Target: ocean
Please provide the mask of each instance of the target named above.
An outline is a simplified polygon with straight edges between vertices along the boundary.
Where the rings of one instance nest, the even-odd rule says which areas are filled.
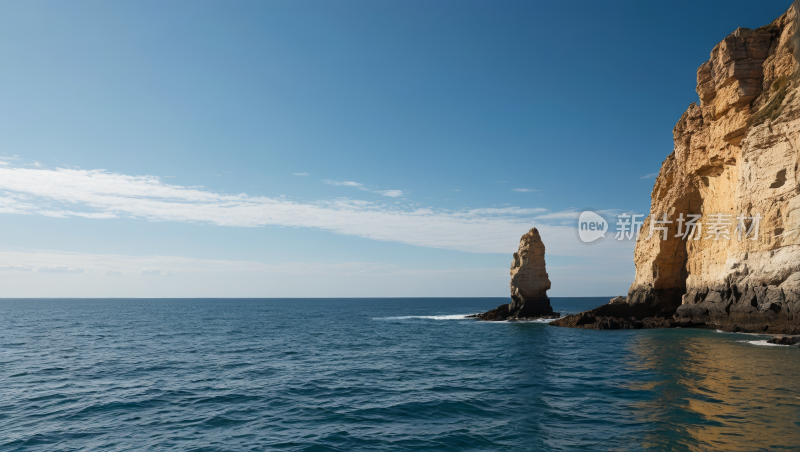
[[[557,328],[541,322],[479,322],[462,316],[498,307],[506,298],[353,299],[0,299],[0,451],[178,450],[183,451],[402,451],[645,450],[798,450],[800,442],[800,348],[766,345],[766,337],[691,329],[600,331]],[[574,313],[609,302],[606,298],[551,298],[556,312]]]

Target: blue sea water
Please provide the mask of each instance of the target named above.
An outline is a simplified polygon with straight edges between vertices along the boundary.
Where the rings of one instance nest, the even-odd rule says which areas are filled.
[[[499,298],[405,299],[0,299],[0,450],[95,450],[294,451],[407,450],[478,451],[511,450],[798,450],[800,442],[800,351],[797,347],[765,346],[765,337],[686,329],[623,331],[596,331],[558,328],[542,323],[481,322],[462,318],[463,314],[485,311],[507,301]],[[554,309],[572,314],[607,302],[608,298],[553,298]]]

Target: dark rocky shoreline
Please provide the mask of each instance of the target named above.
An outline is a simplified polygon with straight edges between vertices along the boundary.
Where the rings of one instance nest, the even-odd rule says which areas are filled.
[[[674,294],[660,293],[660,298],[651,292],[627,299],[621,296],[612,299],[609,303],[588,311],[562,317],[551,309],[549,297],[537,300],[512,300],[512,303],[501,305],[494,309],[483,313],[472,314],[466,317],[487,321],[524,321],[548,319],[555,319],[549,325],[564,327],[603,330],[674,328],[702,328],[731,332],[784,335],[775,337],[767,341],[771,344],[792,346],[800,345],[800,337],[791,337],[800,334],[800,325],[792,314],[766,309],[742,314],[742,306],[736,307],[731,315],[731,306],[737,306],[741,303],[753,303],[750,299],[743,297],[730,301],[723,310],[714,305],[714,314],[708,315],[709,309],[691,304],[683,304],[671,309],[667,301],[674,300]],[[757,289],[754,293],[767,293]],[[630,305],[628,300],[638,302]]]
[[[783,336],[781,337],[775,337],[767,341],[767,342],[771,344],[782,345],[792,346],[796,345],[800,345],[800,337],[793,337]]]
[[[800,331],[800,276],[794,275],[779,286],[757,287],[720,287],[702,292],[694,290],[683,296],[673,291],[634,290],[628,298],[617,297],[610,303],[591,310],[561,318],[550,323],[555,326],[594,329],[630,329],[687,327],[712,328],[727,332],[798,335]]]
[[[556,319],[560,317],[560,313],[555,313],[551,307],[549,298],[545,296],[540,298],[531,300],[519,299],[512,299],[511,303],[501,305],[494,309],[483,313],[474,314],[467,317],[487,321],[522,320],[551,319]]]

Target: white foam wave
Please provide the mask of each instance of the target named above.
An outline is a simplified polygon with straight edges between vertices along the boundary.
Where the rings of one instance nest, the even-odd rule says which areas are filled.
[[[443,320],[460,320],[467,319],[469,314],[458,314],[456,315],[444,315],[422,316],[400,316],[388,317],[376,318],[373,320],[397,320],[420,319]]]
[[[472,320],[475,319],[467,316],[475,314],[456,314],[454,315],[443,315],[421,316],[398,316],[374,318],[372,320],[400,320],[419,319],[442,320],[464,320],[468,319]],[[545,319],[519,320],[511,320],[487,322],[485,323],[489,324],[514,323],[549,323],[555,319],[547,318]]]
[[[777,344],[772,344],[767,342],[767,340],[756,340],[754,341],[737,341],[739,342],[748,343],[753,345],[766,346],[777,346],[779,347],[783,345]]]

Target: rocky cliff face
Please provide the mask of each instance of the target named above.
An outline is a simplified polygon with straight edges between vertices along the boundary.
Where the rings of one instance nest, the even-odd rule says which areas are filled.
[[[736,331],[800,333],[800,131],[800,104],[797,54],[797,12],[796,5],[772,23],[755,30],[739,28],[712,49],[710,59],[697,70],[697,89],[701,104],[692,103],[673,129],[674,151],[664,161],[653,190],[650,214],[643,224],[635,252],[636,275],[623,309],[603,307],[605,311],[583,316],[583,325],[597,327],[601,314],[638,321],[649,317],[659,319],[649,323],[657,326],[702,325]],[[688,235],[679,235],[690,214],[699,215],[700,230]],[[651,226],[668,228],[665,241],[659,228],[648,239]],[[562,326],[573,326],[579,319],[561,319]],[[715,227],[728,233],[715,238]]]
[[[537,229],[533,228],[521,237],[518,251],[514,253],[510,271],[511,279],[510,278],[511,303],[502,305],[491,311],[475,316],[483,320],[499,320],[533,318],[557,318],[560,314],[554,313],[546,293],[552,286],[545,268],[545,247]]]

